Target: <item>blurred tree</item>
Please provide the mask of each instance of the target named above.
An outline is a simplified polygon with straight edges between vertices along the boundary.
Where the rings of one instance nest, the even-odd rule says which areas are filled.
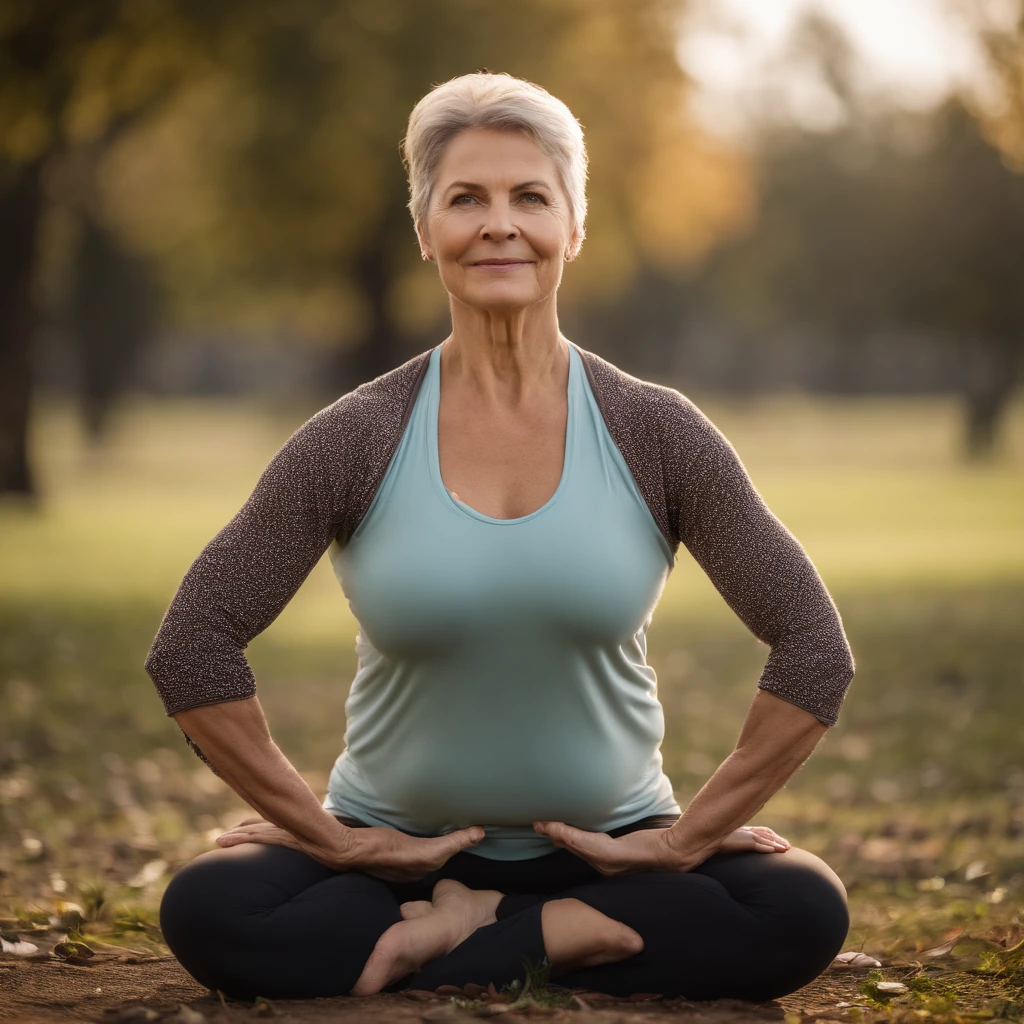
[[[748,169],[727,146],[707,139],[687,117],[688,80],[675,55],[684,0],[637,0],[627,8],[616,0],[523,0],[512,19],[506,9],[478,0],[448,0],[440,6],[406,0],[255,0],[202,6],[197,0],[98,0],[72,7],[44,0],[0,15],[0,90],[5,161],[12,169],[2,201],[9,201],[5,286],[12,291],[2,340],[13,388],[4,424],[0,489],[31,489],[23,438],[27,406],[33,264],[50,265],[51,307],[64,311],[79,343],[87,420],[96,430],[154,324],[156,281],[166,285],[168,315],[177,322],[315,335],[335,356],[323,386],[335,393],[392,368],[443,321],[447,299],[433,269],[419,260],[398,145],[412,107],[434,84],[484,66],[539,82],[566,101],[586,128],[591,158],[589,240],[563,287],[563,303],[614,298],[651,267],[667,275],[688,266],[749,214]],[[55,253],[53,239],[37,244],[46,204],[64,206],[76,223],[68,253]]]
[[[82,192],[88,193],[88,180],[96,154],[170,98],[200,51],[198,42],[211,26],[209,7],[192,0],[149,0],[141,4],[120,0],[96,0],[70,5],[54,0],[37,0],[28,4],[6,4],[0,11],[0,225],[0,297],[3,309],[0,334],[0,491],[34,496],[35,488],[26,450],[31,389],[31,342],[40,314],[37,289],[40,227],[48,201],[47,182],[55,167],[76,153],[87,157],[71,163],[84,178]],[[117,289],[91,299],[117,309]]]
[[[646,263],[669,268],[688,265],[745,216],[750,204],[747,166],[727,146],[710,142],[686,114],[689,83],[676,57],[680,0],[641,0],[627,8],[614,0],[524,0],[513,19],[500,7],[477,0],[450,0],[440,7],[403,0],[279,3],[249,3],[244,33],[223,51],[218,69],[186,105],[111,156],[108,185],[119,197],[124,228],[141,244],[160,254],[181,305],[196,318],[230,318],[313,326],[335,358],[324,386],[336,393],[393,367],[439,329],[448,307],[435,267],[422,264],[407,206],[408,191],[398,147],[413,105],[435,84],[485,66],[539,82],[566,102],[586,128],[591,159],[589,239],[562,287],[563,305],[624,294]],[[198,179],[210,213],[190,217]],[[179,159],[184,145],[201,169],[182,173]],[[186,211],[176,231],[165,230],[168,209]],[[154,189],[164,199],[159,208],[147,200]]]
[[[988,70],[987,97],[975,96],[969,103],[969,107],[982,124],[988,138],[1003,151],[1018,172],[1024,172],[1024,0],[947,0],[977,39]]]
[[[73,257],[72,279],[67,307],[69,334],[77,349],[80,372],[80,401],[85,428],[94,441],[102,435],[107,415],[128,382],[139,351],[155,334],[159,305],[158,288],[148,261],[127,250],[115,234],[84,212]]]
[[[866,379],[860,352],[869,333],[898,327],[928,333],[937,345],[958,345],[963,359],[964,445],[969,458],[992,453],[1000,417],[1019,382],[1024,344],[1024,177],[1013,174],[956,96],[922,115],[863,101],[855,85],[855,69],[839,30],[814,13],[799,26],[795,39],[804,60],[816,63],[841,115],[824,130],[813,130],[764,114],[757,143],[760,206],[755,228],[740,243],[721,249],[707,262],[695,286],[703,300],[742,335],[777,333],[805,326],[827,340],[835,357],[821,385],[831,390],[868,391],[883,383]]]
[[[1020,385],[1024,358],[1024,177],[1012,172],[993,145],[983,137],[978,124],[960,97],[952,97],[933,113],[933,141],[910,165],[910,175],[916,187],[905,208],[903,239],[916,239],[918,259],[903,258],[900,281],[904,319],[959,344],[963,360],[962,388],[965,401],[965,451],[969,458],[983,458],[993,454],[999,421],[1012,395]]]

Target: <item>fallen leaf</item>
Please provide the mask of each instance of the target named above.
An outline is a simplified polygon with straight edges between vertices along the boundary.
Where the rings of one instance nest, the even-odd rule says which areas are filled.
[[[962,931],[958,931],[955,935],[938,946],[923,951],[923,955],[934,958],[944,956],[950,953],[960,940]]]
[[[426,990],[410,989],[401,990],[401,995],[412,1000],[417,1001],[426,1002],[434,1000],[436,996],[434,992]]]
[[[88,963],[95,955],[95,951],[83,942],[69,940],[65,938],[54,945],[52,952],[66,962],[74,964]]]
[[[884,981],[876,982],[876,987],[879,992],[890,994],[901,994],[909,991],[908,986],[900,982]]]
[[[110,1018],[113,1024],[143,1024],[157,1019],[159,1014],[151,1008],[139,1004],[127,1007],[119,1011]]]
[[[454,985],[447,984],[439,986],[434,990],[437,995],[448,997],[449,996],[464,996],[465,994],[462,988]]]
[[[836,956],[834,960],[849,966],[856,967],[869,967],[873,968],[882,967],[881,962],[870,956],[859,951],[847,951]]]
[[[206,1019],[203,1014],[184,1004],[179,1004],[179,1008],[177,1012],[168,1017],[163,1020],[162,1024],[205,1024]]]
[[[155,859],[146,863],[134,877],[125,883],[128,887],[142,888],[160,879],[168,867],[168,862],[163,859]]]
[[[9,936],[0,937],[0,951],[20,956],[27,956],[37,952],[39,947],[31,943],[20,940],[17,936]]]

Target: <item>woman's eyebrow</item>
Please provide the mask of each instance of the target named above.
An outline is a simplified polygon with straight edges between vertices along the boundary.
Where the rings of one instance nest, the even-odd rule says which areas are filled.
[[[477,183],[462,181],[456,181],[449,184],[445,190],[445,194],[453,188],[466,188],[478,190],[483,190],[485,187]],[[528,188],[539,186],[549,190],[552,189],[547,183],[541,180],[529,181],[513,186],[511,191],[517,191]]]

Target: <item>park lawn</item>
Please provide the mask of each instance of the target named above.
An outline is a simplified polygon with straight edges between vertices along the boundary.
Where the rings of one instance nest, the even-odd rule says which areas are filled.
[[[832,1009],[836,1019],[932,1015],[937,1019],[1021,1018],[1024,978],[972,972],[1024,937],[1024,629],[1024,404],[1014,406],[999,461],[967,468],[956,459],[958,406],[944,399],[812,399],[796,396],[759,401],[699,401],[737,448],[770,507],[804,544],[836,599],[858,665],[838,726],[755,819],[829,861],[848,887],[852,921],[847,947],[883,961],[881,972],[854,971],[852,1007]],[[53,926],[143,950],[162,951],[156,911],[169,875],[250,810],[194,757],[163,710],[141,664],[164,609],[193,557],[241,504],[271,455],[313,409],[259,410],[251,403],[131,402],[104,450],[87,452],[67,408],[44,404],[34,425],[33,444],[45,501],[37,514],[11,503],[0,510],[0,925],[52,938]],[[665,764],[683,806],[731,750],[768,651],[739,622],[684,550],[654,616],[648,649],[666,711]],[[355,623],[325,559],[275,623],[251,645],[250,654],[274,736],[319,796],[342,744],[345,694],[355,668]],[[888,1003],[871,982],[934,976],[935,990],[923,983]],[[958,943],[942,956],[925,955],[949,938]]]

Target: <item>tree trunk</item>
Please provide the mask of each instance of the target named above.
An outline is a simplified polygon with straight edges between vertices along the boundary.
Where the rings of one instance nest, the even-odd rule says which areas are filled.
[[[13,171],[7,188],[0,195],[0,493],[13,493],[37,497],[27,449],[32,379],[31,353],[37,318],[31,292],[37,231],[42,205],[42,163],[37,163],[23,169]]]
[[[394,368],[415,353],[407,351],[407,339],[397,323],[389,304],[389,294],[402,249],[416,248],[415,235],[404,201],[405,183],[397,180],[387,187],[390,198],[375,231],[368,232],[365,245],[357,254],[352,264],[352,279],[366,300],[368,328],[356,347],[338,350],[330,372],[334,389],[341,394]]]
[[[76,253],[70,304],[70,333],[76,347],[79,361],[81,413],[88,437],[94,443],[102,439],[112,407],[129,383],[140,354],[155,335],[159,311],[159,295],[155,275],[145,259],[126,250],[112,233],[85,210],[82,215],[82,228]]]
[[[1022,347],[1009,339],[979,338],[963,345],[965,416],[964,453],[967,459],[975,461],[991,458],[995,451],[1000,422],[1011,397],[1019,384]]]

